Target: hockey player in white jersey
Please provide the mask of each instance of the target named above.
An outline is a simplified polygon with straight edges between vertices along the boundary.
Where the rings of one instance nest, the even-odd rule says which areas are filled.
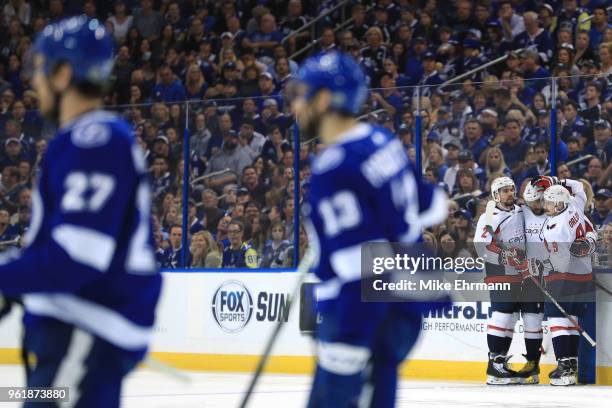
[[[475,246],[479,256],[485,260],[486,283],[510,283],[512,291],[490,291],[490,298],[493,311],[487,326],[487,340],[489,351],[489,360],[487,370],[487,384],[496,385],[514,384],[520,381],[517,374],[506,365],[510,357],[507,353],[510,347],[518,314],[521,309],[520,297],[522,276],[524,265],[524,240],[523,213],[520,207],[516,203],[516,188],[514,182],[508,177],[499,177],[492,182],[491,189],[492,198],[496,204],[495,209],[490,217],[485,213],[479,218],[474,239]],[[491,236],[489,227],[494,232]]]
[[[573,198],[567,188],[558,183],[547,188],[543,195],[544,209],[548,217],[542,227],[541,238],[548,253],[552,269],[545,277],[547,289],[560,303],[563,308],[577,321],[583,314],[588,302],[592,300],[593,288],[591,258],[584,255],[584,247],[589,245],[590,223],[584,218],[584,193],[581,194],[577,183],[572,186],[578,190]],[[577,327],[552,303],[545,303],[545,314],[552,334],[553,346],[558,366],[549,376],[551,385],[572,385],[577,383],[579,332]]]
[[[576,209],[582,216],[584,222],[583,224],[584,236],[581,236],[574,241],[570,247],[570,252],[577,257],[584,257],[589,256],[596,251],[597,233],[591,221],[584,215],[587,199],[586,193],[582,182],[578,180],[566,179],[561,180],[556,177],[546,176],[538,176],[532,180],[530,184],[532,188],[535,188],[535,192],[541,196],[546,189],[553,185],[561,185],[570,193],[571,199]],[[526,230],[526,234],[534,232]],[[528,236],[528,242],[538,242],[536,241],[530,241]],[[527,218],[527,213],[524,214]],[[529,229],[528,225],[526,228]]]
[[[536,300],[541,300],[541,292],[530,279],[524,279],[522,283],[522,300],[526,300],[522,305],[522,314],[524,339],[526,352],[525,357],[527,361],[523,368],[517,372],[520,384],[538,384],[540,371],[539,364],[543,334],[542,324],[543,318],[543,301],[532,302]],[[526,187],[523,194],[524,205],[522,207],[524,219],[525,245],[526,257],[533,264],[537,259],[537,265],[543,265],[549,256],[543,251],[543,244],[540,237],[541,230],[546,218],[542,203],[543,189],[530,182]],[[539,270],[543,268],[532,268],[529,272],[535,275],[541,282],[542,276]],[[527,303],[535,303],[530,305]]]

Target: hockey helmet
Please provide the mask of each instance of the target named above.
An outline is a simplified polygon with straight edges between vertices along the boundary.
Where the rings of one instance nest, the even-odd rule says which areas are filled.
[[[44,55],[44,71],[47,75],[60,63],[68,63],[72,70],[72,78],[74,82],[87,82],[95,84],[103,84],[110,78],[114,63],[114,56],[115,48],[113,40],[105,28],[103,23],[96,19],[90,19],[84,15],[64,19],[56,23],[47,25],[38,36],[34,45],[34,54]]]
[[[523,194],[523,198],[525,202],[533,202],[538,201],[542,198],[543,194],[543,192],[537,186],[533,185],[530,183],[528,183],[525,189]]]
[[[510,178],[506,176],[502,176],[494,179],[491,185],[491,194],[493,199],[496,203],[500,203],[500,196],[499,192],[502,188],[507,187],[511,187],[516,188],[514,181]]]
[[[340,52],[333,52],[321,53],[306,60],[298,72],[297,82],[305,86],[305,98],[309,101],[319,90],[326,89],[331,92],[331,109],[354,115],[358,114],[368,95],[366,83],[366,77],[361,67],[350,55]]]
[[[566,188],[561,185],[554,185],[544,190],[543,197],[545,209],[548,203],[554,204],[555,210],[554,212],[559,212],[563,211],[567,206],[570,200],[570,193]],[[549,213],[553,212],[547,209],[548,214]],[[562,204],[562,208],[559,207],[559,204]]]

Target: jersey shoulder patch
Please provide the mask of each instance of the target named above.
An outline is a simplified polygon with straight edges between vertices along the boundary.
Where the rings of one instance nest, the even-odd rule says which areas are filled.
[[[97,148],[105,145],[109,143],[113,135],[121,134],[121,136],[125,136],[131,132],[129,126],[117,115],[113,113],[104,111],[98,111],[83,115],[69,128],[71,142],[77,147],[85,149]]]
[[[341,146],[329,146],[314,160],[312,171],[316,174],[322,174],[327,172],[340,166],[343,162],[346,156],[345,149]]]
[[[89,123],[82,126],[78,126],[73,129],[71,133],[71,140],[74,145],[80,148],[93,148],[102,146],[107,144],[111,137],[112,132],[110,125],[106,123]]]

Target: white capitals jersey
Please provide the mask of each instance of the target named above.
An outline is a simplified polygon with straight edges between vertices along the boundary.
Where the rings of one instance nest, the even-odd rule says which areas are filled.
[[[524,228],[526,243],[526,256],[529,258],[533,258],[541,260],[545,260],[548,259],[548,254],[544,247],[543,241],[541,235],[541,231],[547,217],[544,213],[540,215],[535,214],[531,208],[527,205],[521,205],[525,221]]]
[[[586,226],[590,225],[584,214],[582,206],[576,206],[582,202],[571,197],[569,204],[565,210],[554,216],[547,218],[542,228],[541,234],[541,238],[549,255],[549,260],[553,268],[555,273],[566,273],[578,275],[586,275],[590,274],[592,270],[591,259],[589,256],[583,257],[577,257],[571,254],[570,247],[575,240],[586,238],[587,232]]]
[[[487,275],[491,275],[492,269],[495,275],[519,275],[514,266],[500,264],[499,254],[502,248],[497,243],[502,242],[507,248],[518,248],[524,251],[525,247],[524,221],[522,208],[515,204],[510,211],[503,210],[497,207],[493,212],[490,222],[495,236],[491,235],[486,227],[488,222],[486,213],[482,214],[478,221],[474,238],[474,243],[479,257],[482,257],[487,264]]]
[[[577,209],[583,217],[583,225],[586,239],[594,244],[597,243],[598,235],[592,223],[584,214],[584,209],[587,201],[587,197],[582,182],[575,180],[567,179],[563,181],[563,185],[569,190],[572,195],[572,200]]]

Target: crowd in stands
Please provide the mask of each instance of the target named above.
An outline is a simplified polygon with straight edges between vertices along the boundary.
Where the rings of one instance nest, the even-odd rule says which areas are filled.
[[[416,164],[416,115],[420,116],[422,141],[421,161],[424,176],[443,187],[453,199],[448,221],[425,236],[449,254],[465,251],[478,215],[482,213],[492,179],[507,174],[521,187],[534,176],[552,171],[549,159],[552,124],[558,132],[555,169],[560,177],[585,179],[593,203],[588,213],[603,232],[612,219],[611,173],[612,135],[612,33],[607,0],[385,0],[355,1],[333,10],[340,1],[204,0],[8,0],[0,10],[0,174],[0,246],[17,245],[28,223],[32,177],[55,127],[37,114],[37,98],[27,77],[28,53],[34,37],[50,22],[79,13],[101,20],[113,34],[118,46],[113,85],[106,102],[110,109],[118,110],[132,125],[150,166],[155,214],[153,222],[159,264],[166,268],[281,268],[294,266],[307,247],[306,234],[294,216],[308,189],[311,158],[322,146],[315,142],[303,144],[294,152],[293,125],[286,88],[302,60],[312,53],[342,50],[356,57],[367,74],[371,93],[363,119],[386,127],[400,138]],[[188,203],[187,231],[183,231],[183,202]],[[473,73],[474,69],[504,56],[505,60]],[[185,127],[189,135],[188,157],[184,156]],[[294,32],[316,18],[313,29]],[[444,82],[467,73],[459,82],[443,86]],[[556,123],[551,124],[551,108],[557,109]],[[188,234],[188,248],[182,248],[183,234]],[[605,236],[612,248],[612,231]],[[186,180],[188,197],[182,198]],[[185,159],[190,173],[184,175]]]

